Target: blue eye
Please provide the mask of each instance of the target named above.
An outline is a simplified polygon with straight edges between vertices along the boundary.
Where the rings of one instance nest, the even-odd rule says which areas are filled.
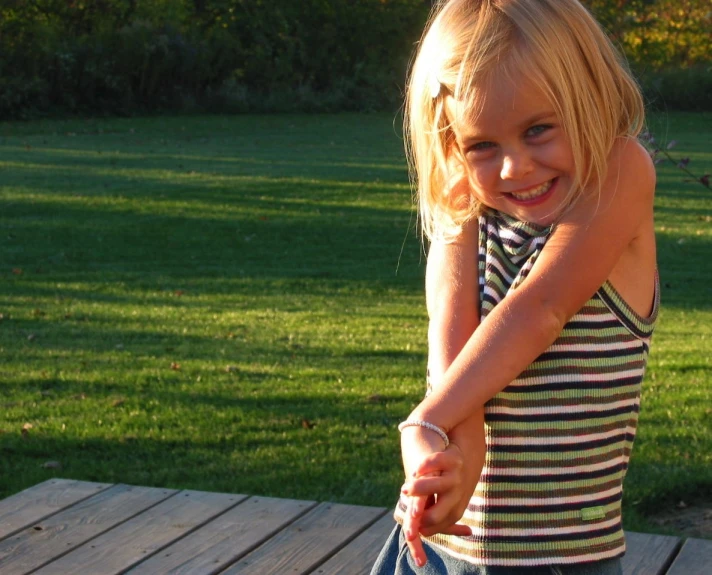
[[[475,144],[470,147],[470,150],[475,151],[485,150],[490,149],[490,148],[495,146],[494,142],[484,141],[483,142],[479,142]]]
[[[526,136],[536,136],[540,135],[549,130],[553,126],[543,124],[545,125],[536,125],[529,128],[526,132]]]

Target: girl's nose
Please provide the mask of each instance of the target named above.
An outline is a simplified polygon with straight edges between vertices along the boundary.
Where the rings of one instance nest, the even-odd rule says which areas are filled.
[[[513,180],[520,179],[530,173],[533,167],[529,154],[521,151],[506,153],[503,158],[500,176],[502,180]]]

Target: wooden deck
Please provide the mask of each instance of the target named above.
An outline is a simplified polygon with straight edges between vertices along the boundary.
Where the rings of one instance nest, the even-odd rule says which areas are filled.
[[[123,574],[241,574],[262,575],[337,574],[352,575],[367,574],[393,524],[389,510],[383,508],[216,493],[94,483],[54,478],[0,501],[0,574],[84,575]],[[629,550],[624,560],[625,575],[712,575],[712,541],[633,533],[628,533]]]

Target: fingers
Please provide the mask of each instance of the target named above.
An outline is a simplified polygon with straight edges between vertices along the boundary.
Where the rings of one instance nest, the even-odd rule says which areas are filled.
[[[462,463],[460,457],[447,452],[440,452],[427,457],[422,461],[414,473],[413,478],[405,483],[402,488],[402,494],[410,496],[418,496],[433,495],[454,488],[461,482],[461,473]]]
[[[412,478],[404,484],[401,491],[407,501],[407,509],[403,523],[403,530],[408,550],[417,566],[425,565],[427,559],[421,536],[429,536],[439,533],[458,536],[471,536],[471,528],[456,523],[461,517],[471,493],[463,494],[463,464],[462,455],[459,449],[449,449],[445,451],[432,453],[424,458],[417,467]]]
[[[428,537],[429,536],[437,534],[442,534],[463,537],[468,537],[472,535],[472,530],[469,526],[461,524],[453,524],[448,527],[440,528],[435,528],[421,529],[421,535]]]
[[[449,447],[446,451],[434,453],[424,458],[415,470],[414,474],[417,478],[431,475],[438,475],[461,470],[463,463],[460,451]]]
[[[420,519],[420,533],[425,536],[429,536],[439,533],[455,534],[446,531],[452,527],[461,519],[466,507],[466,502],[461,501],[457,494],[447,494],[442,496],[439,495],[436,504],[425,511]]]
[[[442,532],[448,535],[453,535],[463,537],[467,537],[472,536],[473,532],[471,527],[463,524],[455,524]]]
[[[415,479],[407,482],[402,486],[401,493],[408,496],[415,497],[424,497],[444,493],[459,484],[458,478],[451,475],[443,475],[443,476]]]
[[[421,518],[427,502],[427,497],[409,497],[407,510],[403,524],[403,530],[407,546],[414,561],[419,567],[425,565],[427,559],[420,535],[420,527]]]
[[[401,492],[412,500],[428,497],[432,499],[435,504],[426,506],[419,515],[418,521],[419,533],[424,536],[429,536],[439,533],[462,536],[471,536],[471,531],[468,527],[455,524],[460,520],[472,493],[465,493],[462,474],[462,464],[458,452],[452,453],[443,452],[429,456],[419,465],[417,473],[428,474],[425,476],[421,475],[406,482],[403,486]]]
[[[463,537],[472,535],[471,528],[465,525],[448,523],[447,525],[439,526],[435,526],[427,528],[422,525],[422,518],[427,512],[425,508],[427,504],[427,497],[409,497],[407,508],[403,523],[403,531],[407,546],[410,554],[417,566],[421,567],[425,565],[427,561],[427,557],[421,536],[429,536],[438,533]]]

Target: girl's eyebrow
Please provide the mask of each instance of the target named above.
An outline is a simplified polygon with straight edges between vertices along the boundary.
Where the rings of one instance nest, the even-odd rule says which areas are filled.
[[[521,127],[525,128],[547,119],[554,118],[557,116],[553,111],[546,111],[544,112],[538,113],[526,120],[521,123]]]

